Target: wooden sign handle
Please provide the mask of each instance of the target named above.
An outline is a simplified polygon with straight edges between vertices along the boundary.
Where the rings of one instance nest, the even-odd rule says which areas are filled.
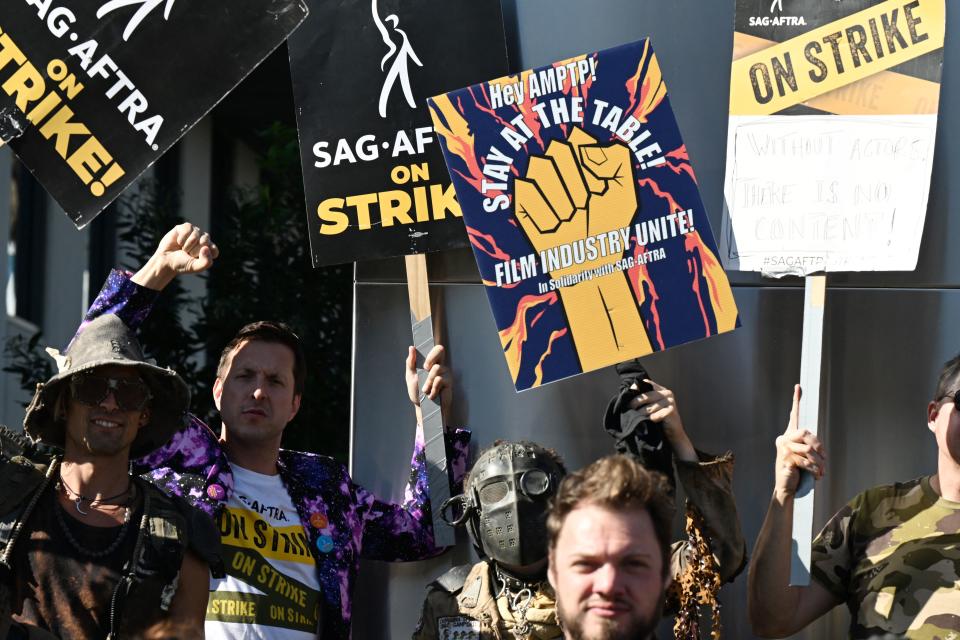
[[[816,435],[818,431],[819,409],[822,364],[823,326],[825,303],[826,274],[810,275],[805,277],[805,290],[800,381],[802,392],[799,408],[799,427]],[[812,474],[802,471],[794,502],[792,538],[794,553],[791,560],[790,586],[806,586],[810,584],[811,546],[812,548],[815,487],[815,480]]]
[[[450,546],[455,543],[454,530],[441,519],[440,507],[450,496],[450,483],[447,466],[443,419],[439,396],[435,401],[421,393],[420,404],[422,417],[429,493],[435,544],[439,547]],[[429,286],[425,254],[405,256],[413,341],[417,354],[418,383],[421,389],[428,374],[423,368],[424,360],[435,345],[434,332],[429,293]]]

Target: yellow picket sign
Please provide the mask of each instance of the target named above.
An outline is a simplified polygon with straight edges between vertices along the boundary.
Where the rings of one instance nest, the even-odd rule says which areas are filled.
[[[770,115],[866,78],[943,47],[945,34],[945,0],[889,0],[733,61],[731,73],[730,115]]]

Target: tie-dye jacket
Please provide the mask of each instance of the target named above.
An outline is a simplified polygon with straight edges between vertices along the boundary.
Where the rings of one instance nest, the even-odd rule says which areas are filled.
[[[327,640],[350,638],[352,591],[361,558],[388,561],[422,560],[440,552],[434,545],[427,490],[422,429],[417,427],[410,477],[403,505],[384,502],[352,481],[345,466],[326,456],[283,450],[279,452],[278,467],[281,478],[296,507],[315,554],[322,598],[321,621],[317,636]],[[137,461],[138,468],[161,489],[183,497],[214,518],[224,506],[233,488],[233,478],[228,459],[213,432],[195,416],[190,416],[189,425],[175,435],[166,446]],[[156,300],[157,292],[132,283],[128,274],[114,270],[85,317],[80,329],[99,315],[115,313],[134,329],[140,327]],[[447,435],[448,463],[455,481],[461,480],[465,471],[469,440],[469,431],[458,430]]]

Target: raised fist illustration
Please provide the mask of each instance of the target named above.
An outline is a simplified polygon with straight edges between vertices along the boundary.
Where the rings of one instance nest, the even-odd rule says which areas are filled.
[[[553,140],[543,156],[531,156],[525,176],[515,181],[515,216],[537,252],[630,225],[638,207],[630,149],[621,143],[602,144],[580,128],[574,127],[566,141]],[[550,273],[554,277],[595,268],[620,259],[622,252]]]

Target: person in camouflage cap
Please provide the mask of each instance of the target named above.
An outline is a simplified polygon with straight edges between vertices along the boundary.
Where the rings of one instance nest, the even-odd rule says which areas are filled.
[[[767,516],[757,541],[748,584],[748,609],[755,634],[764,637],[783,637],[795,633],[843,602],[851,611],[851,639],[905,638],[925,640],[960,638],[960,442],[960,354],[944,365],[933,400],[927,406],[928,426],[938,446],[937,474],[904,482],[871,488],[853,498],[831,518],[813,543],[811,563],[812,583],[805,587],[788,587],[793,501],[801,468],[822,478],[826,455],[822,443],[813,435],[798,428],[799,386],[795,388],[790,420],[786,432],[777,439],[776,485]]]

